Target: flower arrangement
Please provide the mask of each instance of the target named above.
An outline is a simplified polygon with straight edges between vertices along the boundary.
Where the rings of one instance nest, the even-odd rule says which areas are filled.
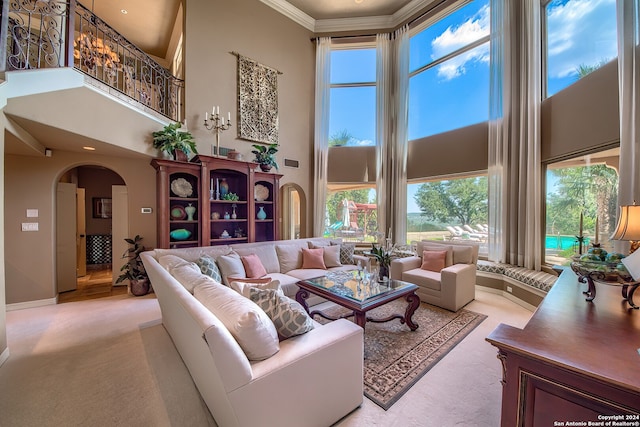
[[[389,243],[391,242],[387,242],[386,246],[377,246],[376,243],[372,243],[372,248],[370,252],[372,256],[376,259],[379,265],[379,274],[381,278],[389,276],[389,270],[392,260],[396,258],[396,246]]]

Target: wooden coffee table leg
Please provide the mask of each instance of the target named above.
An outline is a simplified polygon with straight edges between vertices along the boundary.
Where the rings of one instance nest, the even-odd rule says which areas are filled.
[[[414,332],[419,326],[413,322],[412,317],[414,313],[420,304],[420,298],[414,293],[412,293],[407,295],[405,299],[407,300],[408,304],[407,308],[405,312],[405,316],[404,319],[408,327]]]
[[[297,302],[301,304],[307,313],[309,313],[309,309],[306,300],[309,296],[309,292],[303,289],[300,289],[296,294],[295,298]]]
[[[354,321],[356,324],[364,329],[367,321],[366,313],[362,312],[354,311]]]

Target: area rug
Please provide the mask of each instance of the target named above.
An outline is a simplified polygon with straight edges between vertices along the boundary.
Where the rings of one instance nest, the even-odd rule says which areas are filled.
[[[367,322],[365,329],[364,348],[364,395],[386,411],[442,358],[484,320],[487,316],[464,309],[454,313],[423,302],[413,315],[413,322],[419,325],[418,330],[411,332],[408,327],[397,319],[384,323]],[[383,318],[392,314],[403,314],[407,303],[403,300],[398,300],[377,308],[368,313],[368,317]],[[324,311],[331,316],[343,315],[347,310],[337,306]],[[325,322],[318,315],[315,320]]]

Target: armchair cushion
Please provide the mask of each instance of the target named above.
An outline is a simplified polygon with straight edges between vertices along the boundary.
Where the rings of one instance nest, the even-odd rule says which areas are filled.
[[[425,251],[423,252],[421,269],[435,272],[439,272],[445,268],[445,260],[447,253],[446,249],[443,251]]]

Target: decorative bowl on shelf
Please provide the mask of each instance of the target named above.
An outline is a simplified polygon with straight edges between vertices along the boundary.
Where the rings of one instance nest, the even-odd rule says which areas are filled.
[[[267,200],[269,196],[269,188],[261,184],[256,184],[254,188],[254,196],[255,200],[261,202]]]
[[[177,178],[170,183],[171,191],[179,197],[190,197],[193,193],[193,188],[191,184],[187,180],[183,178]]]
[[[171,206],[170,212],[170,216],[172,220],[182,220],[186,218],[186,212],[183,206],[179,205],[173,205],[175,206]]]
[[[184,229],[175,229],[169,233],[171,238],[175,240],[186,240],[190,237],[192,233],[188,230]]]

